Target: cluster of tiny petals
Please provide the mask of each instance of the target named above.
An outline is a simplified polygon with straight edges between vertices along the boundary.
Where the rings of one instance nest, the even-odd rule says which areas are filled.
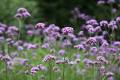
[[[117,17],[116,20],[117,23],[120,23],[120,17]]]
[[[99,71],[102,76],[105,75],[106,71],[105,67],[103,66],[102,65],[99,69]]]
[[[97,41],[95,37],[91,37],[87,39],[89,40],[86,41],[86,44],[93,45],[94,45],[98,42]]]
[[[62,33],[64,34],[73,33],[74,31],[75,30],[71,27],[66,27],[62,28]]]
[[[36,29],[44,29],[45,27],[45,23],[37,23],[35,26]]]
[[[105,63],[108,64],[108,60],[104,59],[106,58],[102,56],[97,56],[97,60],[101,62],[101,63]]]
[[[56,57],[50,54],[49,54],[45,56],[43,60],[45,62],[52,61],[50,60],[55,60],[56,58]]]
[[[43,64],[39,64],[39,65],[32,67],[30,71],[32,75],[35,75],[38,71],[42,70],[40,71],[46,71],[47,69]]]
[[[113,30],[118,28],[117,25],[116,21],[113,20],[111,21],[110,22],[108,25],[110,29],[111,28]]]
[[[89,20],[86,22],[87,24],[95,26],[99,24],[98,23],[95,19],[90,19],[92,20]]]
[[[84,50],[82,51],[86,50],[85,46],[81,44],[77,44],[79,45],[75,45],[74,47],[80,50]]]
[[[27,9],[23,8],[19,8],[17,11],[16,15],[14,16],[17,18],[26,18],[31,16],[29,12],[28,13]]]
[[[107,27],[108,25],[108,21],[107,20],[103,20],[101,21],[100,22],[100,26]]]

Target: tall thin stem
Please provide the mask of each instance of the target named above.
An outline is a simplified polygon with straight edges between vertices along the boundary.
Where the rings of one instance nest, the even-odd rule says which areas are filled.
[[[8,73],[7,62],[5,60],[5,76],[6,80],[8,80]]]

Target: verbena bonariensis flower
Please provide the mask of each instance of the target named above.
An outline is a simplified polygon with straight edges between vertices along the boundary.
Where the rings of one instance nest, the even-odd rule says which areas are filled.
[[[11,61],[11,57],[7,54],[3,56],[2,55],[2,60],[6,62]]]
[[[5,39],[5,37],[4,36],[0,36],[0,43],[3,43]]]
[[[61,46],[62,48],[67,47],[73,46],[72,45],[72,44],[70,40],[66,39],[62,42]]]
[[[84,59],[83,60],[84,64],[88,67],[89,67],[94,64],[94,61],[86,58]]]
[[[97,41],[95,37],[89,37],[86,42],[86,44],[90,45],[94,45],[98,42]]]
[[[52,60],[55,60],[56,58],[56,56],[49,54],[45,56],[43,60],[44,62],[48,62]]]
[[[24,47],[22,46],[17,46],[17,48],[19,51],[23,51],[24,49]]]
[[[99,26],[98,25],[95,29],[96,34],[97,33],[102,31],[101,27]]]
[[[89,30],[91,28],[95,28],[91,25],[86,25],[82,27],[86,28],[85,29]]]
[[[114,80],[113,75],[115,74],[111,72],[107,72],[106,75],[108,80]]]
[[[97,20],[93,19],[89,20],[86,22],[86,23],[90,25],[97,26],[98,24]]]
[[[61,60],[56,60],[55,63],[57,64],[59,64],[68,63],[64,61],[66,60],[59,59]]]
[[[80,44],[76,45],[74,47],[80,50],[81,50],[85,51],[86,49],[84,45]]]
[[[71,38],[75,38],[76,36],[72,33],[68,33],[68,36]]]
[[[112,43],[113,46],[120,47],[120,41],[116,41]]]
[[[106,58],[102,56],[97,56],[96,59],[102,63],[108,64],[108,60],[104,59]]]
[[[90,49],[91,53],[95,55],[96,54],[97,54],[98,49],[96,48],[98,47],[91,47]]]
[[[64,34],[73,33],[74,31],[75,30],[71,27],[66,27],[62,28],[62,33]]]
[[[46,68],[43,64],[40,64],[36,66],[40,69],[38,70],[45,71],[47,70],[47,66]]]
[[[113,30],[117,29],[118,27],[116,23],[117,22],[113,20],[109,22],[111,23],[107,24],[109,25],[107,26]]]
[[[63,49],[62,49],[57,53],[63,56],[65,54],[65,50]]]
[[[28,29],[27,34],[30,36],[34,35],[34,31],[33,30],[29,30]]]
[[[45,48],[49,48],[50,47],[49,43],[45,43],[40,47]]]
[[[31,70],[31,74],[34,75],[38,72],[36,71],[39,71],[39,68],[37,67],[32,67]]]
[[[29,12],[28,13],[27,9],[23,8],[19,8],[17,11],[16,15],[14,16],[17,18],[26,18],[31,16]]]
[[[120,17],[117,17],[116,20],[117,24],[120,24]]]
[[[103,76],[105,75],[106,71],[105,67],[103,66],[102,65],[99,69],[100,74]]]
[[[103,27],[108,27],[108,21],[107,20],[103,20],[101,21],[100,22],[100,26]]]
[[[43,30],[45,27],[45,23],[38,23],[35,25],[35,29],[38,29]]]
[[[80,31],[78,34],[79,38],[80,37],[84,36],[84,31]]]
[[[92,34],[95,33],[96,30],[93,28],[89,28],[88,31],[88,33]]]
[[[27,46],[27,49],[35,49],[39,46],[37,44],[33,44],[29,43]]]
[[[6,32],[7,35],[10,36],[14,36],[18,35],[19,31],[17,27],[15,26],[10,26]]]

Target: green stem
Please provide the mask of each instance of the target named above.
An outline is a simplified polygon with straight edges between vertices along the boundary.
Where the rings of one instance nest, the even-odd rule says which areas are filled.
[[[64,69],[65,65],[63,62],[63,73],[62,71],[63,80],[65,80],[64,77],[65,77],[64,73]]]
[[[6,69],[5,73],[6,77],[5,75],[6,80],[8,80],[8,73],[7,62],[5,60],[5,71]]]
[[[49,62],[49,80],[52,80],[52,64],[53,63]]]

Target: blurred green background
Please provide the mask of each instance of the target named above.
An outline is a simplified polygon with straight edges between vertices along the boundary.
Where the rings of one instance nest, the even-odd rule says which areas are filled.
[[[84,13],[89,15],[98,20],[106,19],[110,20],[110,19],[115,17],[119,15],[120,13],[119,9],[120,9],[117,5],[116,7],[116,3],[112,5],[113,6],[107,4],[105,5],[97,5],[97,0],[0,0],[0,22],[2,22],[6,24],[11,24],[16,23],[16,19],[14,17],[15,14],[17,9],[20,7],[25,7],[31,13],[32,17],[28,19],[28,23],[34,24],[38,22],[41,22],[54,23],[59,26],[63,27],[64,26],[71,26],[76,27],[77,30],[81,24],[82,23],[84,23],[84,20],[80,19],[81,18],[74,19],[72,14],[71,11],[74,10],[75,7],[78,7],[81,12],[85,12]],[[115,12],[115,16],[113,13],[111,16],[111,9],[114,8],[118,10]]]

